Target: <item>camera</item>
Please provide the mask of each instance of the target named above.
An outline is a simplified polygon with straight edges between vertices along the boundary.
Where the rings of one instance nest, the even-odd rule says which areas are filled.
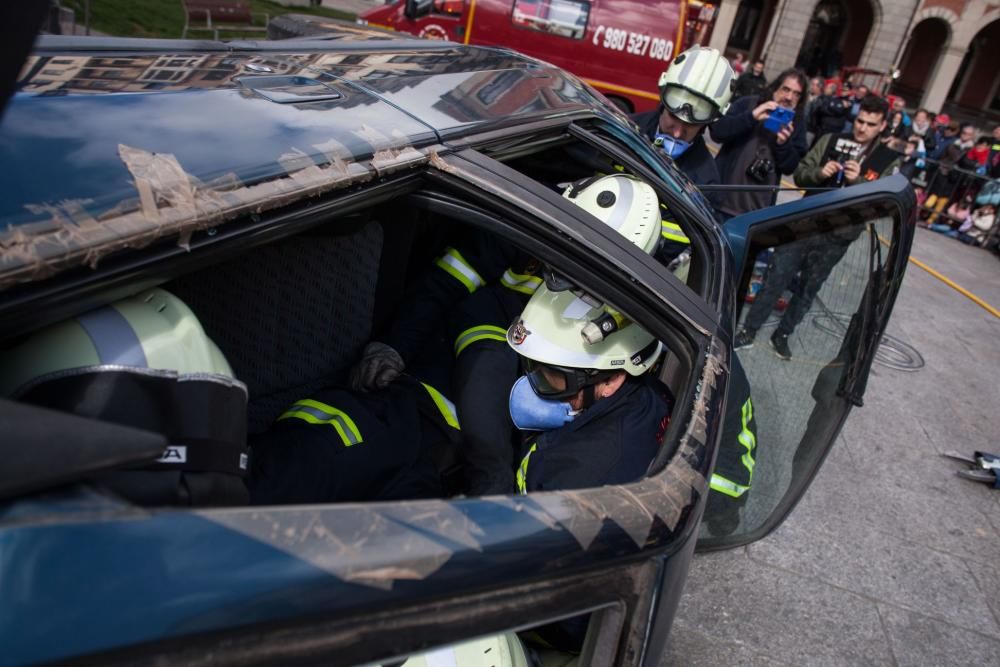
[[[766,183],[770,174],[774,173],[774,163],[769,159],[757,157],[747,168],[746,173],[748,177],[759,183]]]

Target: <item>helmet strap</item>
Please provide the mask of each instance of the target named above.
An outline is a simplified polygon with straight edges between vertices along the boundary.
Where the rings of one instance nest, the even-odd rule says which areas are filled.
[[[583,387],[583,399],[581,408],[584,410],[592,406],[595,401],[595,384],[588,384]]]

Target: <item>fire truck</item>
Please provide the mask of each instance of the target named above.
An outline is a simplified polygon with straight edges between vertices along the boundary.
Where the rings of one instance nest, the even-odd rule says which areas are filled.
[[[507,47],[566,69],[593,86],[625,111],[644,111],[654,108],[659,100],[656,85],[660,74],[676,54],[692,44],[708,44],[718,5],[698,0],[671,0],[640,2],[629,0],[397,0],[369,10],[358,18],[360,22],[432,39],[449,40],[466,44]]]

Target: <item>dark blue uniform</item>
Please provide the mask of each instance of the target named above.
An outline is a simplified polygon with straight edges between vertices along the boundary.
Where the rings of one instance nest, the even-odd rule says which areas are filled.
[[[600,399],[569,423],[558,429],[532,434],[524,439],[516,478],[519,494],[535,491],[584,488],[632,482],[643,477],[657,452],[668,422],[672,404],[668,389],[652,377],[644,376],[639,378],[629,378],[613,396]]]
[[[713,157],[707,147],[702,134],[699,134],[689,148],[673,162],[696,186],[716,185],[721,183],[720,173]],[[631,115],[630,117],[639,127],[642,133],[650,142],[654,141],[659,125],[660,116],[665,108],[661,105],[657,110]],[[706,193],[706,197],[714,208],[716,204],[717,193]]]
[[[458,441],[460,434],[454,408],[436,389],[405,376],[384,390],[364,394],[340,388],[329,388],[318,391],[288,407],[268,432],[251,436],[252,466],[248,485],[253,504],[312,503],[387,500],[438,497],[445,495],[439,470]]]

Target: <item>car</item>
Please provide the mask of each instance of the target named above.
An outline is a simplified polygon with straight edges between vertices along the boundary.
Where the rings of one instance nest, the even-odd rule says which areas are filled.
[[[292,401],[344,374],[448,235],[470,228],[528,251],[588,294],[597,295],[666,344],[658,376],[676,397],[671,417],[648,475],[629,484],[504,496],[273,506],[144,503],[103,485],[108,473],[167,475],[184,455],[161,428],[128,426],[131,410],[150,407],[139,390],[118,388],[96,409],[120,413],[117,419],[81,415],[82,403],[53,408],[5,395],[0,401],[0,580],[5,581],[0,630],[3,664],[167,662],[229,664],[392,664],[479,641],[483,651],[562,619],[588,622],[580,664],[654,666],[662,654],[694,552],[747,544],[776,528],[806,490],[852,408],[862,404],[869,371],[899,290],[913,237],[915,201],[906,179],[893,177],[757,211],[718,225],[699,190],[597,93],[570,73],[506,50],[400,38],[230,42],[41,37],[23,66],[0,123],[0,353],[21,348],[37,331],[156,287],[182,298],[227,358],[237,379],[219,405],[183,392],[165,409],[236,441],[265,430]],[[764,344],[738,353],[750,381],[757,427],[753,485],[737,525],[718,533],[702,521],[721,434],[734,359],[733,334],[760,253],[832,233],[855,238],[792,339],[793,360],[778,359]],[[563,184],[594,175],[594,161],[639,177],[654,188],[663,210],[691,239],[685,270],[671,271],[560,194]],[[27,351],[18,363],[42,361]]]

